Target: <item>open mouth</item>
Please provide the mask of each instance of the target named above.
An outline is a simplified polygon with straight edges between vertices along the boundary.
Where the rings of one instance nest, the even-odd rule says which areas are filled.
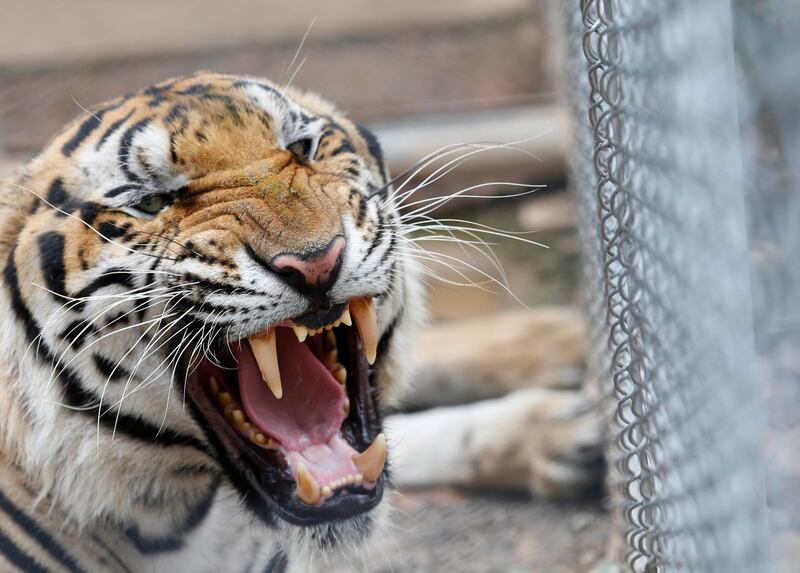
[[[375,361],[377,345],[377,317],[371,298],[356,298],[321,312],[311,313],[280,323],[247,338],[235,341],[213,362],[203,359],[187,392],[198,410],[210,442],[222,452],[223,464],[249,504],[260,501],[270,510],[292,523],[306,525],[350,517],[374,507],[382,496],[386,445],[373,395],[370,365]]]

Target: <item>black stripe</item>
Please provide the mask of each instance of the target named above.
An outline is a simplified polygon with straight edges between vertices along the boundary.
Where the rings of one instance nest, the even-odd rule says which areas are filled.
[[[118,153],[119,166],[129,180],[136,182],[141,181],[141,178],[131,172],[129,164],[130,158],[130,147],[136,134],[145,129],[151,122],[151,118],[146,118],[139,121],[125,131],[121,138]]]
[[[98,330],[96,326],[84,320],[76,320],[71,323],[65,328],[63,332],[59,334],[59,338],[67,340],[72,348],[75,350],[80,350],[84,343],[87,337],[94,336]]]
[[[2,554],[21,571],[27,573],[51,573],[50,571],[42,567],[30,556],[19,548],[0,530],[0,554]]]
[[[373,132],[361,125],[355,124],[356,128],[363,139],[366,141],[368,150],[378,166],[384,183],[388,181],[388,175],[381,146],[377,138]]]
[[[185,522],[169,535],[153,539],[144,538],[134,524],[124,529],[126,535],[141,553],[150,554],[173,551],[183,548],[185,541],[185,536],[195,529],[205,520],[211,509],[221,480],[217,478],[210,487],[208,494],[194,507],[190,511]]]
[[[92,225],[95,218],[99,215],[102,210],[102,206],[97,203],[90,201],[80,203],[80,211],[79,215],[80,219],[88,225]]]
[[[288,102],[285,96],[280,92],[276,89],[270,86],[257,81],[251,80],[241,80],[234,82],[233,86],[238,88],[243,87],[255,86],[275,96],[280,100],[286,105],[288,106]]]
[[[397,313],[388,326],[379,340],[376,353],[377,355],[377,362],[374,368],[377,368],[385,355],[390,345],[395,333],[398,324],[404,313],[404,306],[400,306]]]
[[[107,240],[113,240],[126,235],[132,226],[129,222],[121,225],[111,221],[105,221],[99,225],[98,232]]]
[[[135,110],[131,110],[126,116],[118,120],[111,124],[98,141],[95,147],[96,150],[99,150],[111,135],[124,123],[133,115],[134,111]]]
[[[66,202],[69,198],[64,187],[64,180],[60,177],[53,180],[47,195],[47,201],[53,205],[60,206]]]
[[[37,541],[42,548],[53,558],[73,573],[82,571],[77,562],[45,531],[41,528],[37,522],[18,508],[0,491],[0,508],[23,530],[33,539]]]
[[[396,244],[397,237],[397,233],[392,232],[389,244],[379,262],[378,265],[381,265],[386,262],[386,261],[392,253],[394,248]]]
[[[60,295],[64,296],[66,292],[65,287],[65,270],[64,261],[65,241],[64,236],[56,232],[51,231],[42,234],[38,238],[38,244],[40,255],[40,263],[46,286],[50,290]]]
[[[36,355],[41,357],[44,363],[53,364],[59,372],[58,378],[64,390],[65,403],[73,408],[69,411],[97,419],[100,397],[84,387],[75,372],[59,363],[47,344],[42,340],[37,340],[41,333],[41,329],[22,299],[15,262],[16,244],[9,255],[4,272],[5,283],[10,292],[12,309],[23,326],[29,342],[37,341],[35,348]],[[148,443],[169,447],[178,445],[190,447],[206,453],[207,449],[206,445],[195,437],[150,423],[136,416],[120,413],[118,417],[111,411],[99,417],[100,423],[109,430],[120,432],[131,438]]]
[[[74,295],[76,299],[90,296],[100,289],[113,285],[119,285],[127,287],[130,289],[135,287],[134,277],[131,273],[123,269],[113,268],[107,271],[84,287]]]
[[[367,207],[367,203],[363,195],[357,191],[351,189],[350,196],[351,198],[355,195],[358,201],[358,212],[355,223],[357,227],[361,227],[363,223],[366,213]]]
[[[104,193],[105,197],[112,198],[117,196],[125,192],[132,190],[141,190],[142,188],[140,184],[124,184],[113,188],[108,191]]]
[[[381,243],[385,230],[385,220],[382,212],[379,208],[377,211],[377,217],[376,226],[377,230],[375,236],[372,240],[365,254],[362,259],[362,261],[366,261],[377,246]]]
[[[73,137],[62,146],[62,152],[65,156],[69,157],[86,138],[96,129],[100,126],[103,115],[109,110],[103,109],[91,114],[83,122]]]
[[[127,369],[96,353],[91,356],[95,365],[98,370],[107,380],[112,381],[126,380],[131,378],[131,374]]]
[[[287,570],[288,562],[288,558],[283,552],[279,551],[270,559],[262,573],[283,573]]]

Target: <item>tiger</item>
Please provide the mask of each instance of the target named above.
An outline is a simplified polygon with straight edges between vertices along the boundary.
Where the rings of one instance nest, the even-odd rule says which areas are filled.
[[[426,318],[420,267],[410,254],[397,198],[378,138],[318,95],[256,77],[201,72],[165,81],[95,106],[63,129],[12,179],[0,183],[0,259],[2,263],[0,358],[0,571],[222,571],[251,572],[306,571],[342,562],[376,541],[391,521],[394,459],[412,459],[432,445],[392,438],[392,433],[427,426],[410,414],[389,415],[412,377],[412,345]],[[545,408],[540,395],[512,401],[514,410]],[[440,478],[406,474],[398,463],[398,483]],[[483,442],[502,443],[502,437],[486,435]]]

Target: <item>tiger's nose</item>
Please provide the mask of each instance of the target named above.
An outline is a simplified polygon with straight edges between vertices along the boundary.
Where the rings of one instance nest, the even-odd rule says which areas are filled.
[[[346,240],[342,235],[337,235],[325,246],[314,251],[282,253],[274,257],[270,262],[270,268],[285,282],[303,294],[317,298],[324,297],[328,290],[334,283],[338,277],[342,262]]]

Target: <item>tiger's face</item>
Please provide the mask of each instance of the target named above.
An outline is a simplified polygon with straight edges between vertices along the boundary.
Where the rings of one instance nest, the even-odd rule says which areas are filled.
[[[318,524],[354,517],[379,504],[386,484],[387,445],[381,429],[381,401],[389,398],[406,371],[400,346],[408,339],[419,304],[413,270],[399,243],[400,224],[377,139],[318,98],[252,78],[202,74],[163,83],[102,105],[67,128],[30,164],[18,187],[32,193],[25,208],[5,218],[6,284],[15,319],[25,329],[25,343],[14,342],[27,379],[18,384],[38,427],[47,429],[61,452],[31,453],[43,469],[68,457],[102,451],[112,460],[69,471],[90,472],[96,482],[94,496],[115,498],[107,503],[72,491],[97,514],[112,512],[143,530],[163,517],[172,525],[188,515],[221,479],[234,484],[244,503],[267,523]],[[50,487],[56,491],[78,481],[52,472]],[[165,505],[154,510],[156,497]]]

